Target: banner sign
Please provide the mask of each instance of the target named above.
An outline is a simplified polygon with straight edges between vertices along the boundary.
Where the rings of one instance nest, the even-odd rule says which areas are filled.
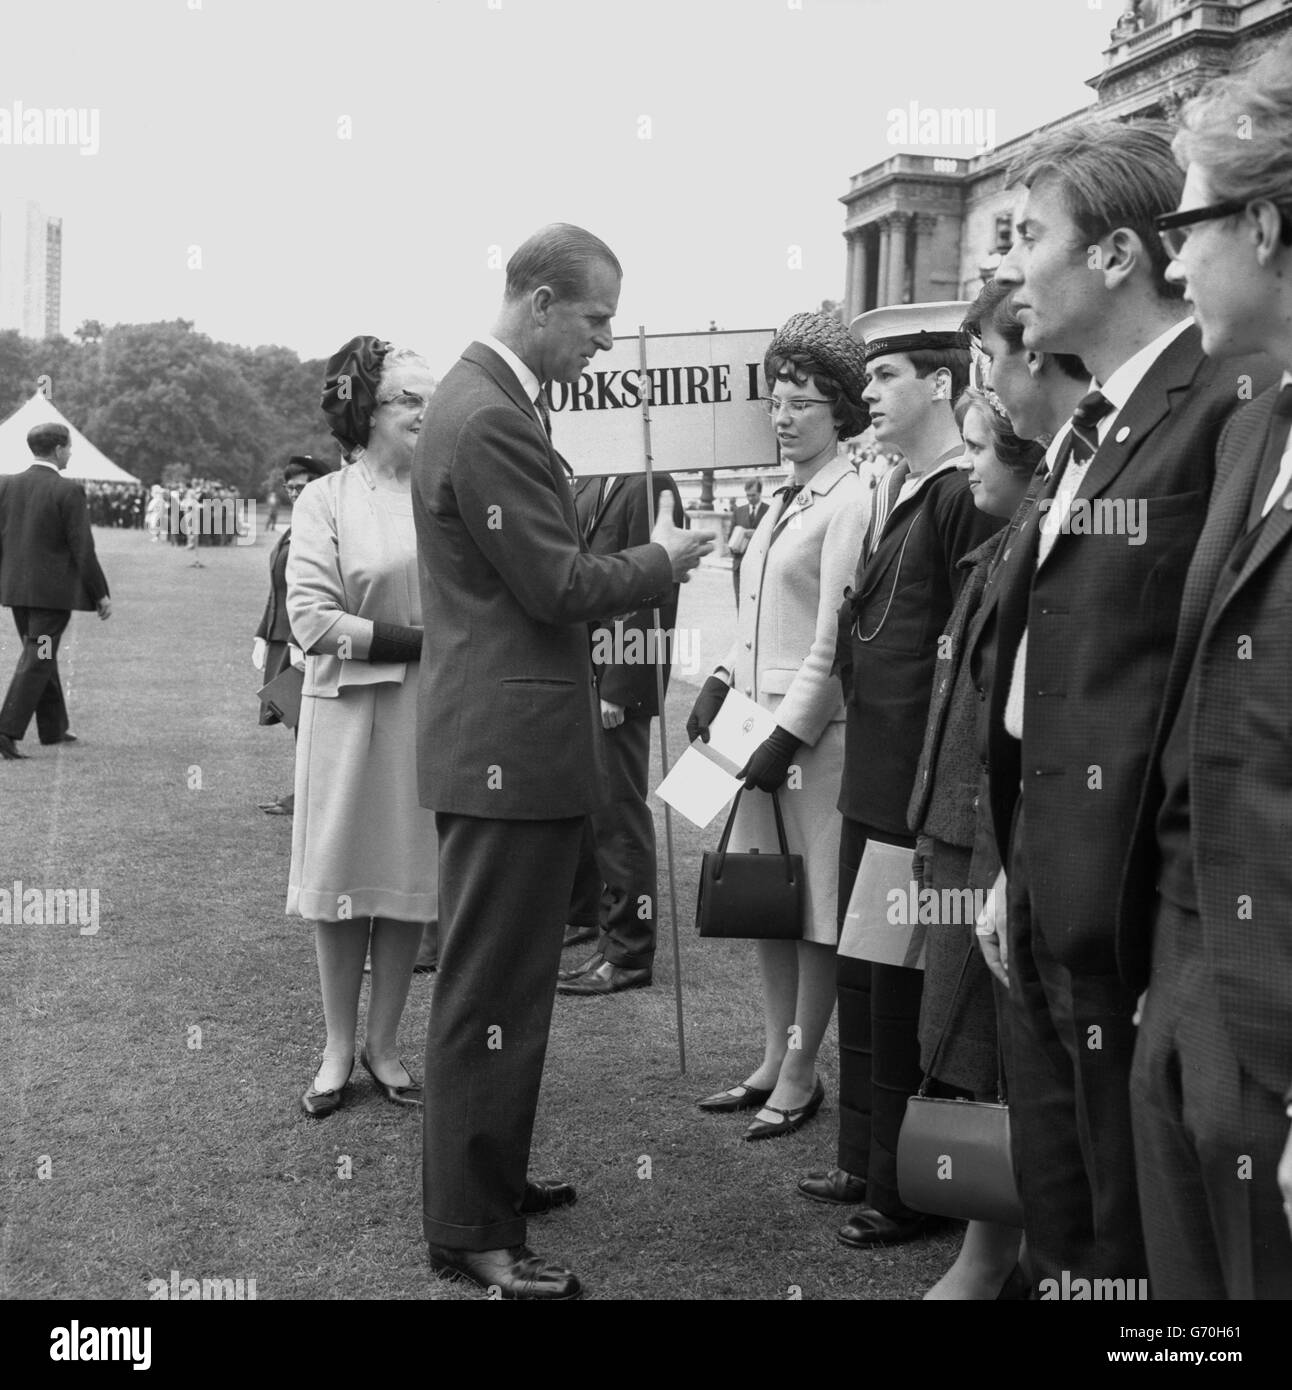
[[[763,358],[774,334],[769,330],[646,336],[646,351],[651,400],[652,467],[669,472],[778,465],[774,430],[757,398],[768,393],[762,375]],[[555,446],[577,475],[637,473],[645,469],[641,400],[644,394],[639,337],[634,335],[615,338],[612,350],[596,355],[577,383],[550,382],[548,388]]]

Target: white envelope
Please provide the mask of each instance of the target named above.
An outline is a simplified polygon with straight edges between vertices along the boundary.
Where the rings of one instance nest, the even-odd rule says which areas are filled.
[[[756,749],[770,736],[776,726],[774,714],[734,688],[728,692],[718,713],[710,725],[709,748],[734,764],[735,769],[742,768]]]
[[[658,788],[657,795],[698,827],[703,828],[709,825],[718,812],[732,800],[741,785],[738,779],[694,747],[689,747],[683,752]]]

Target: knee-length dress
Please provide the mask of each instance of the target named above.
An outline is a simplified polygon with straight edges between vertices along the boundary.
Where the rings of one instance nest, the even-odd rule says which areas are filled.
[[[331,921],[379,916],[423,923],[436,915],[438,848],[434,816],[419,803],[416,749],[418,665],[344,660],[337,656],[309,655],[297,747],[292,854],[286,911],[311,919]],[[288,605],[294,634],[305,646],[312,645],[343,613],[410,626],[422,625],[411,494],[379,487],[362,459],[307,485],[296,505],[288,570]]]
[[[837,890],[840,817],[837,806],[843,757],[844,709],[839,683],[830,673],[836,643],[837,613],[845,586],[852,581],[861,544],[865,509],[862,486],[846,457],[838,457],[823,467],[786,507],[779,495],[754,534],[741,565],[741,602],[736,641],[725,663],[734,687],[769,710],[786,731],[803,740],[793,762],[800,769],[801,785],[783,787],[779,795],[790,851],[804,856],[806,891],[803,939],[829,945],[837,944]],[[770,794],[755,791],[742,793],[729,849],[774,851],[777,839]]]

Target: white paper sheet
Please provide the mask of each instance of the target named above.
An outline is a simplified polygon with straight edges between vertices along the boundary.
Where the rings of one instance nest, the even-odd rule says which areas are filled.
[[[732,774],[692,746],[683,752],[657,790],[657,795],[699,828],[707,827],[721,809],[731,801],[741,784]]]
[[[733,771],[742,768],[756,749],[770,736],[776,726],[774,714],[733,688],[728,693],[710,727],[709,748],[733,764]]]

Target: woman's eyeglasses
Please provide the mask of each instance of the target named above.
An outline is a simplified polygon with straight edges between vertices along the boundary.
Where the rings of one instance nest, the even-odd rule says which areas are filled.
[[[773,397],[759,397],[760,403],[769,417],[774,418],[782,408],[787,406],[793,416],[802,416],[814,405],[828,405],[832,403],[822,398],[795,398],[784,400]]]
[[[378,398],[377,405],[393,404],[412,409],[423,409],[427,403],[423,397],[411,392],[402,392],[394,396]]]

